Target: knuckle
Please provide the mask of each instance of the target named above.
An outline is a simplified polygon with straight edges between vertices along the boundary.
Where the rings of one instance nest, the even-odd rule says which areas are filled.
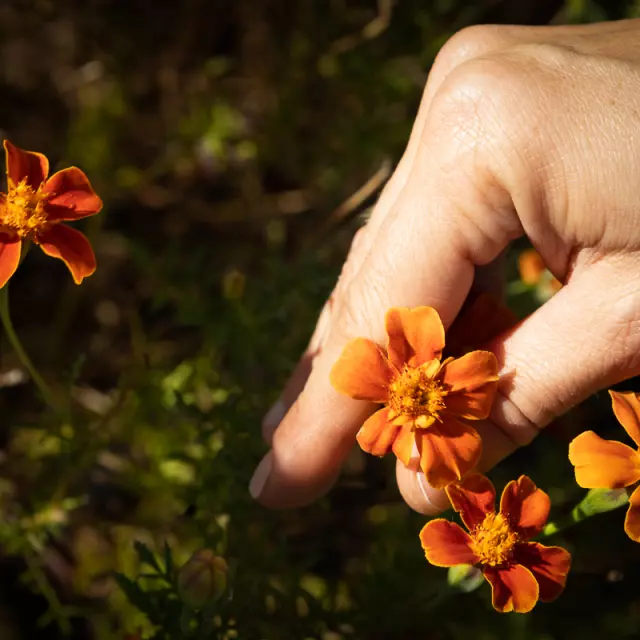
[[[433,67],[435,74],[446,75],[461,63],[486,54],[503,44],[506,36],[506,28],[496,25],[472,25],[459,31],[449,38],[437,54]]]
[[[499,124],[503,128],[513,114],[527,108],[527,104],[531,99],[531,94],[522,81],[522,72],[513,61],[491,56],[469,60],[457,67],[449,76],[440,89],[434,101],[434,109],[435,117],[440,119],[445,128],[458,127],[460,122],[473,123],[481,120],[484,125]]]
[[[531,136],[531,132],[541,130],[562,101],[562,96],[570,93],[571,75],[579,65],[580,54],[570,47],[546,43],[520,42],[513,34],[505,35],[491,27],[489,32],[484,31],[485,27],[474,27],[468,36],[461,32],[443,50],[444,61],[458,61],[440,85],[434,97],[432,112],[441,131],[450,134],[462,131],[489,134],[499,142],[504,142],[504,136],[511,140]],[[485,44],[493,39],[502,39],[504,46],[498,47]],[[447,47],[455,47],[458,53],[449,53]]]
[[[527,175],[529,163],[535,158],[541,141],[537,139],[545,130],[546,108],[549,98],[544,80],[538,73],[538,66],[517,51],[519,46],[466,61],[449,74],[434,97],[429,124],[424,131],[424,135],[436,140],[447,152],[452,170],[466,157],[471,168],[476,168],[479,149],[483,152],[482,156],[497,172],[512,175],[517,170]]]

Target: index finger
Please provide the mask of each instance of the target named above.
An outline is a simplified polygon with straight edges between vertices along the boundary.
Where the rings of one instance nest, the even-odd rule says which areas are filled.
[[[377,233],[372,247],[341,299],[336,301],[331,331],[324,348],[316,359],[305,388],[274,434],[272,449],[258,466],[250,485],[251,494],[265,505],[273,507],[295,507],[311,502],[331,486],[354,442],[356,433],[373,408],[370,403],[353,400],[337,392],[330,384],[329,373],[349,340],[365,336],[381,345],[385,341],[384,316],[390,307],[428,305],[437,309],[446,328],[453,321],[470,289],[476,265],[485,264],[496,258],[510,240],[522,232],[514,215],[495,215],[495,209],[510,210],[508,194],[495,188],[497,181],[488,165],[496,156],[489,137],[485,135],[476,109],[460,110],[460,103],[452,113],[450,105],[434,106],[426,120],[419,147],[407,181]]]

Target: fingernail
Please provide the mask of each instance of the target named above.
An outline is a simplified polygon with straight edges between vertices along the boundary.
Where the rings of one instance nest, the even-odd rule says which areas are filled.
[[[503,365],[498,372],[498,375],[501,380],[505,378],[513,376],[515,373],[515,368],[512,366],[507,365]]]
[[[428,506],[430,511],[435,514],[439,512],[439,510],[433,502],[429,494],[429,491],[431,488],[427,481],[425,474],[420,470],[416,475],[417,480],[420,490],[425,502]]]
[[[274,430],[280,423],[283,419],[286,413],[286,407],[282,399],[279,399],[268,411],[265,415],[263,421],[263,426],[265,430]]]
[[[249,490],[250,494],[254,499],[258,499],[262,493],[269,477],[272,467],[272,453],[270,450],[261,461],[255,470],[249,484]]]

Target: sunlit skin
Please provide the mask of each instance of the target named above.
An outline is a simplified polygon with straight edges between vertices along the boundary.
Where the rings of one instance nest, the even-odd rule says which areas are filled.
[[[5,140],[4,145],[6,156],[7,194],[0,194],[0,288],[6,284],[17,268],[20,261],[23,241],[29,241],[39,246],[46,255],[63,260],[77,285],[85,278],[92,275],[96,267],[95,255],[87,238],[80,232],[62,223],[94,215],[102,209],[102,202],[93,189],[87,177],[80,169],[73,167],[60,171],[48,178],[49,162],[45,156],[36,152],[25,151]]]
[[[549,547],[530,540],[540,532],[548,519],[551,500],[528,477],[522,476],[506,486],[501,498],[499,511],[495,510],[495,491],[491,482],[482,475],[472,474],[460,483],[449,486],[446,492],[454,508],[459,514],[468,532],[458,525],[443,519],[432,520],[423,527],[420,536],[426,559],[435,566],[450,567],[462,564],[478,565],[492,588],[492,602],[495,609],[502,612],[528,613],[539,600],[548,601],[556,599],[563,591],[571,562],[571,554],[559,547]]]

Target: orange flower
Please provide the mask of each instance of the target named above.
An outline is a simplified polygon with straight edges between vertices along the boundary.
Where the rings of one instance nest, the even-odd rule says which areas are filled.
[[[77,285],[96,270],[96,262],[94,252],[88,240],[81,232],[61,223],[65,221],[73,221],[98,213],[102,207],[102,201],[93,190],[87,177],[80,169],[73,167],[58,172],[47,179],[49,171],[49,162],[43,154],[22,150],[5,139],[7,182],[7,194],[0,194],[0,288],[4,286],[17,268],[20,259],[22,240],[30,240],[39,245],[45,254],[65,261]]]
[[[480,435],[465,421],[487,418],[497,390],[498,368],[494,354],[486,351],[474,351],[458,359],[450,358],[441,363],[445,340],[444,329],[437,312],[431,307],[393,308],[386,314],[387,348],[383,349],[370,340],[359,338],[349,342],[331,372],[331,382],[337,390],[356,399],[365,400],[386,405],[367,420],[358,432],[357,440],[363,450],[374,455],[382,456],[392,450],[405,465],[409,466],[415,451],[422,469],[431,485],[440,488],[460,479],[477,464],[482,448]]]
[[[495,490],[489,479],[479,474],[471,474],[460,485],[451,485],[446,490],[453,507],[459,514],[469,533],[458,525],[443,519],[432,520],[423,527],[420,537],[427,560],[435,566],[448,567],[464,564],[480,565],[485,578],[492,586],[492,604],[497,611],[525,613],[531,611],[538,600],[546,602],[556,599],[564,588],[571,561],[571,555],[563,548],[546,546],[529,540],[541,531],[547,520],[550,508],[549,496],[524,475],[506,486],[501,497],[499,513],[495,511]]]
[[[549,297],[560,290],[562,287],[562,283],[549,273],[539,253],[534,249],[525,249],[519,256],[518,261],[518,265],[521,281],[525,284],[531,286],[535,286],[543,284]],[[545,275],[548,276],[547,283],[543,282]]]
[[[569,445],[569,460],[574,465],[576,481],[582,488],[603,488],[618,489],[631,486],[640,481],[640,452],[621,442],[605,440],[592,431],[586,431],[575,438]],[[632,392],[622,392],[609,391],[615,416],[638,447],[640,447],[640,395]],[[640,543],[640,488],[635,488],[629,499],[629,506],[624,525],[625,531],[632,540]]]

